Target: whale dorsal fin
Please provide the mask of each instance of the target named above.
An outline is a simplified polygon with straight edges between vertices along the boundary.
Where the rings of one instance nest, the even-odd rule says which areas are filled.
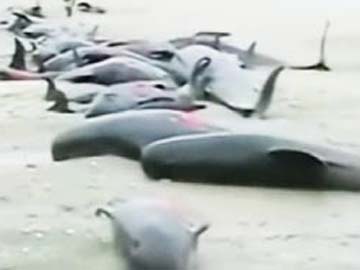
[[[286,164],[295,164],[297,167],[302,168],[323,168],[327,166],[326,162],[323,158],[316,155],[307,151],[301,149],[283,148],[276,148],[272,149],[268,152],[271,158],[274,158],[279,161],[283,161],[285,165]]]
[[[72,50],[73,54],[74,61],[77,67],[79,67],[83,66],[83,62],[76,48],[75,48]]]
[[[55,99],[56,91],[58,91],[56,87],[56,85],[53,79],[49,78],[45,78],[45,82],[46,81],[48,86],[47,87],[47,91],[44,99],[47,101],[54,101]]]
[[[254,40],[250,45],[248,49],[247,50],[247,54],[252,55],[256,54],[255,53],[256,48],[257,44],[256,40],[255,42]]]
[[[99,25],[95,25],[91,31],[89,32],[87,36],[88,36],[88,38],[92,40],[95,39],[95,38],[97,34],[99,29]]]
[[[54,98],[55,104],[49,108],[48,107],[48,111],[54,111],[62,113],[74,113],[74,111],[70,110],[68,106],[68,101],[64,93],[60,91],[56,90],[55,90],[54,94]]]
[[[12,58],[11,62],[9,65],[10,68],[21,70],[26,70],[26,65],[25,56],[26,52],[24,47],[21,41],[17,38],[15,38],[15,51]]]

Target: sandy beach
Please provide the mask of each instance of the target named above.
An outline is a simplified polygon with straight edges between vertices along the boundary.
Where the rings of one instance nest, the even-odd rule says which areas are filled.
[[[360,231],[359,194],[348,192],[320,192],[173,183],[169,181],[152,182],[146,178],[137,162],[117,157],[86,158],[57,163],[51,161],[50,148],[52,139],[60,132],[85,121],[82,115],[55,114],[45,111],[49,105],[43,101],[46,85],[40,82],[0,82],[0,270],[27,270],[100,269],[113,270],[122,268],[113,252],[111,232],[108,220],[94,217],[94,210],[111,200],[139,195],[157,195],[177,200],[192,208],[196,217],[211,222],[211,227],[201,240],[199,248],[200,270],[236,269],[259,270],[295,269],[300,270],[360,270]],[[285,71],[278,81],[274,100],[266,120],[246,120],[218,105],[210,104],[206,110],[197,112],[202,117],[216,124],[238,132],[260,131],[331,146],[356,153],[360,152],[360,129],[356,126],[360,115],[360,38],[359,23],[360,1],[315,0],[297,1],[274,0],[174,1],[156,0],[120,1],[93,1],[108,9],[108,14],[102,16],[77,14],[74,19],[99,24],[101,35],[121,40],[143,38],[162,40],[203,30],[219,30],[232,32],[231,42],[245,48],[254,40],[258,40],[258,50],[295,64],[314,63],[318,56],[319,39],[326,20],[331,22],[327,48],[327,60],[333,72],[313,72]],[[13,49],[11,34],[1,31],[0,62],[5,66]],[[55,19],[64,19],[61,0],[42,0],[45,12]],[[2,10],[14,3],[30,4],[34,2],[2,0],[0,6]]]

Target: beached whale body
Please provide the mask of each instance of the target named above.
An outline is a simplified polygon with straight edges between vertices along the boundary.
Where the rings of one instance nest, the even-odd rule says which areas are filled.
[[[25,60],[26,51],[21,41],[17,38],[15,38],[15,50],[10,63],[8,67],[0,67],[0,80],[38,80],[48,78],[52,78],[56,77],[59,73],[50,72],[42,73],[38,73],[31,71],[27,71],[26,58]]]
[[[112,57],[116,57],[127,56],[132,57],[136,54],[126,51],[121,48],[113,47],[108,47],[104,45],[94,45],[92,46],[84,46],[76,48],[76,50],[70,50],[57,55],[46,61],[42,64],[42,68],[46,71],[69,71],[79,67],[85,66],[85,65],[97,63]]]
[[[110,220],[113,228],[116,253],[126,260],[127,269],[132,270],[185,270],[192,269],[195,265],[195,253],[199,236],[208,229],[208,224],[192,225],[177,210],[171,203],[163,200],[147,199],[133,199],[131,200],[117,203],[114,207],[113,211],[106,210],[101,208],[97,209],[96,214],[107,216]]]
[[[71,41],[75,43],[76,39],[72,38],[64,39],[64,42],[60,42],[56,40],[51,40],[49,48],[53,51],[56,49],[61,53],[44,62],[43,65],[43,69],[49,71],[62,71],[69,70],[89,64],[97,63],[110,58],[126,56],[135,58],[139,60],[151,60],[147,58],[152,52],[165,51],[163,50],[171,51],[172,49],[170,45],[167,46],[162,43],[138,42],[133,43],[130,44],[118,42],[103,42],[99,44],[92,44],[88,41],[80,40],[77,37],[79,46],[73,46],[78,44],[73,44],[65,41]],[[59,49],[52,47],[57,46]],[[70,51],[66,51],[67,49],[71,49]],[[76,49],[75,53],[72,49]]]
[[[47,90],[45,97],[45,101],[56,101],[56,92],[59,91],[63,93],[65,97],[68,102],[84,103],[88,103],[92,102],[94,98],[98,93],[103,92],[108,88],[102,85],[97,84],[85,83],[68,83],[62,84],[59,89],[56,85],[56,81],[51,79],[46,79],[48,85]]]
[[[157,83],[137,82],[122,84],[112,86],[107,90],[97,96],[85,115],[87,117],[93,117],[113,113],[131,110],[156,109],[168,109],[190,111],[204,108],[206,105],[196,104],[190,95],[180,93],[180,91],[171,90],[164,88],[167,86],[159,82]]]
[[[258,186],[319,189],[360,191],[360,157],[332,149],[277,137],[253,134],[228,134],[217,134],[186,136],[159,141],[149,145],[144,149],[142,157],[142,165],[146,173],[154,179],[165,178],[182,181],[207,182],[221,184],[228,184]]]
[[[64,35],[55,38],[49,39],[39,45],[36,45],[36,49],[33,53],[33,59],[40,65],[50,60],[60,54],[69,51],[80,48],[93,46],[95,44],[80,38],[69,37],[68,35]],[[57,70],[52,70],[55,71]]]
[[[284,66],[290,69],[301,70],[308,70],[331,71],[330,67],[326,64],[325,53],[326,42],[329,26],[330,28],[330,24],[327,20],[321,39],[319,59],[316,63],[302,66],[297,66],[264,54],[256,52],[257,42],[251,43],[249,47],[244,49],[226,43],[222,41],[222,38],[230,36],[231,34],[227,32],[201,32],[189,37],[183,37],[170,40],[170,42],[176,47],[180,49],[195,45],[204,45],[229,54],[236,55],[243,64],[243,67],[250,69],[259,67]]]
[[[48,85],[47,92],[45,96],[45,100],[55,102],[48,110],[63,113],[85,113],[85,117],[92,117],[129,110],[134,109],[157,108],[169,108],[183,110],[189,110],[196,109],[201,106],[193,104],[192,99],[185,97],[181,99],[173,92],[173,86],[161,81],[138,81],[114,85],[110,87],[103,86],[98,84],[82,83],[68,83],[58,89],[53,80],[47,79]]]
[[[92,119],[76,127],[62,133],[55,138],[52,144],[52,155],[54,160],[59,161],[79,157],[106,155],[118,155],[135,159],[140,158],[141,148],[148,144],[157,140],[181,135],[207,133],[221,130],[216,127],[203,122],[198,119],[191,113],[186,113],[168,110],[157,110],[136,111],[131,111],[108,115]]]
[[[224,62],[225,58],[221,57],[219,62],[219,57],[206,57],[201,58],[195,63],[189,83],[191,87],[194,96],[201,99],[207,99],[221,104],[245,117],[251,116],[255,114],[262,116],[270,106],[275,87],[276,81],[279,75],[285,68],[281,66],[273,69],[264,81],[263,85],[259,87],[258,81],[255,77],[257,71],[250,71],[239,68],[234,62],[230,61]]]
[[[118,57],[102,61],[102,62],[89,65],[76,69],[72,71],[66,72],[58,77],[59,80],[66,80],[74,82],[88,82],[106,85],[110,85],[119,83],[123,83],[140,80],[159,80],[172,81],[172,79],[168,73],[156,67],[141,61],[128,57]]]

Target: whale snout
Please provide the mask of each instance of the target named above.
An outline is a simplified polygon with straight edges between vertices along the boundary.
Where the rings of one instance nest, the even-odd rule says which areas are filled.
[[[67,150],[68,146],[62,140],[58,138],[56,138],[52,145],[51,150],[52,157],[54,161],[63,161],[69,159],[70,157]]]

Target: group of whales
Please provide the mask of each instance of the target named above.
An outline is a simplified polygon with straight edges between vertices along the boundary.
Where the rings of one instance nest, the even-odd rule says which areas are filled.
[[[140,40],[117,41],[96,38],[97,29],[69,31],[62,25],[51,24],[44,18],[37,18],[17,10],[13,15],[14,21],[8,24],[8,29],[16,34],[14,54],[10,66],[0,71],[1,78],[17,80],[40,79],[47,81],[48,87],[45,100],[55,102],[48,110],[66,113],[84,113],[86,118],[94,118],[58,135],[52,143],[52,157],[57,161],[80,157],[112,154],[140,160],[145,173],[152,179],[168,178],[181,181],[196,181],[223,184],[253,185],[296,188],[360,190],[360,164],[356,156],[336,150],[270,135],[254,134],[236,134],[197,118],[192,111],[205,108],[204,100],[215,102],[246,117],[256,116],[263,117],[270,104],[278,76],[285,69],[331,71],[325,62],[325,46],[329,23],[327,23],[322,37],[319,63],[306,66],[293,66],[284,62],[255,52],[255,43],[245,50],[228,44],[222,40],[231,34],[224,32],[200,32],[192,36],[173,39],[163,42]],[[269,67],[264,71],[268,74],[259,87],[255,79],[261,67]],[[38,71],[28,70],[25,56],[30,53]],[[34,50],[27,52],[24,45],[27,41]]]
[[[14,55],[9,67],[0,69],[0,78],[4,80],[44,80],[49,84],[44,99],[55,103],[48,110],[64,113],[84,113],[87,120],[77,126],[56,136],[52,144],[52,155],[55,162],[75,158],[111,154],[139,160],[145,173],[152,179],[170,178],[174,180],[185,181],[290,188],[348,190],[360,190],[360,160],[357,156],[334,149],[305,143],[276,136],[248,132],[241,134],[232,132],[200,119],[192,111],[206,107],[199,100],[208,100],[221,104],[245,117],[256,116],[262,117],[271,103],[276,80],[282,70],[287,69],[330,71],[324,60],[325,41],[328,23],[323,36],[320,61],[314,65],[304,66],[294,66],[265,55],[255,52],[255,43],[245,50],[230,45],[221,40],[230,33],[212,32],[201,32],[190,37],[179,38],[160,43],[143,40],[125,41],[96,40],[96,28],[87,31],[70,29],[61,25],[50,24],[42,13],[39,5],[29,11],[13,11],[12,21],[3,23],[8,30],[16,34]],[[125,260],[129,270],[157,270],[161,269],[186,270],[191,268],[200,235],[208,229],[209,224],[190,220],[178,206],[166,200],[138,198],[114,203],[110,209],[98,208],[95,215],[108,217],[113,227],[117,251]],[[260,88],[256,87],[253,77],[259,67],[270,67],[269,74]],[[25,55],[30,52],[39,71],[28,70]],[[72,14],[75,1],[68,0],[66,9],[68,16]],[[87,4],[80,7],[102,13],[100,8]],[[27,52],[24,45],[27,41],[34,50]]]

